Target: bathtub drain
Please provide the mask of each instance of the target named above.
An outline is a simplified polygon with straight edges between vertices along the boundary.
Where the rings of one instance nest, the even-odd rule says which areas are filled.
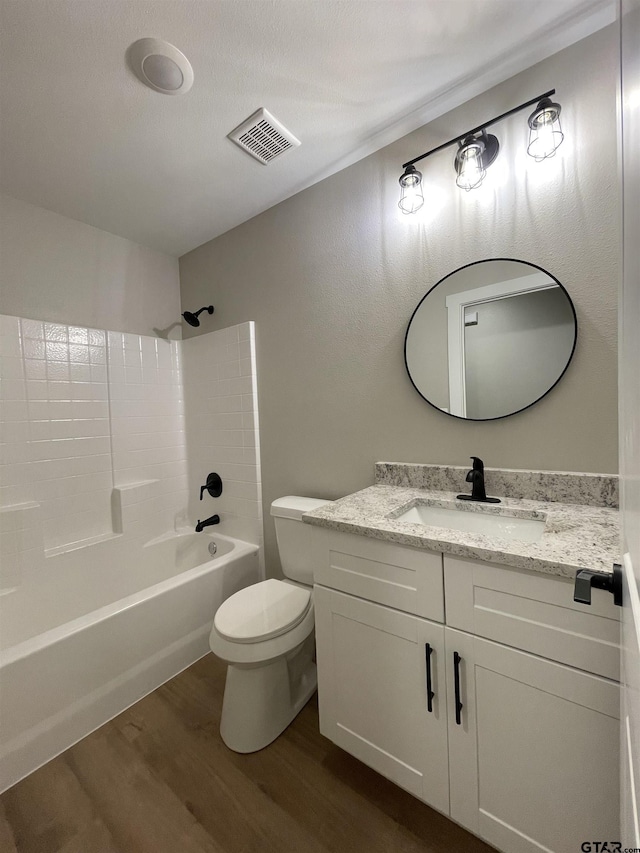
[[[217,544],[213,541],[209,543],[208,548],[210,555],[214,557],[217,552]]]

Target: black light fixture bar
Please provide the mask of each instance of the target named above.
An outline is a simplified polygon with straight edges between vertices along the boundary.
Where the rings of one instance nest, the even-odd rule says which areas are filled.
[[[556,90],[552,89],[516,107],[511,109],[492,119],[448,141],[401,165],[405,169],[433,154],[465,139],[487,128],[509,116],[518,112],[530,106],[538,104],[542,99],[550,97],[555,94]]]

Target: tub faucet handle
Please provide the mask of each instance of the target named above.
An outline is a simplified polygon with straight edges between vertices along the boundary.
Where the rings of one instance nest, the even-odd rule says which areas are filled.
[[[223,488],[221,477],[216,473],[210,473],[207,477],[206,484],[200,487],[200,500],[203,500],[204,491],[207,491],[211,497],[216,498],[221,495]]]

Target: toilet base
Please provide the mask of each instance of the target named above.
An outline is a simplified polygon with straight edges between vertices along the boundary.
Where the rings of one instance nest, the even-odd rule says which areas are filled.
[[[313,661],[314,638],[312,633],[305,642],[288,654],[269,663],[252,666],[232,664],[228,665],[220,726],[220,733],[223,741],[231,750],[241,753],[255,752],[265,747],[277,738],[299,713],[317,689],[316,665]]]

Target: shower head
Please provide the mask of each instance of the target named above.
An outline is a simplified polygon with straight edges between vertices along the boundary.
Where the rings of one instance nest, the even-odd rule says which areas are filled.
[[[208,311],[209,314],[213,314],[214,308],[211,304],[210,306],[206,306],[200,309],[194,313],[190,312],[184,312],[182,316],[188,324],[194,327],[198,327],[200,324],[198,317],[204,311]]]

